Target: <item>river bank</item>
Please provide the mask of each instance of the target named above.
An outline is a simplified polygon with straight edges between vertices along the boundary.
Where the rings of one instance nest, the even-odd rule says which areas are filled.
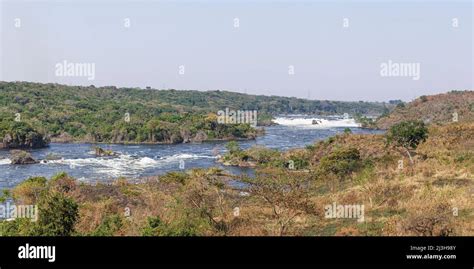
[[[164,144],[99,144],[102,148],[119,153],[118,157],[111,158],[107,157],[96,157],[93,148],[96,144],[78,143],[51,143],[49,147],[40,149],[34,149],[29,151],[35,160],[45,160],[50,155],[54,155],[56,159],[48,162],[28,165],[11,165],[9,159],[10,155],[8,150],[0,150],[0,168],[3,172],[0,176],[0,188],[12,188],[20,182],[31,176],[41,176],[50,177],[60,172],[66,172],[70,175],[84,182],[109,182],[121,177],[133,179],[164,174],[171,171],[179,171],[194,168],[223,167],[216,162],[217,156],[225,154],[227,141],[212,141],[212,142],[177,144],[170,145]],[[321,126],[305,125],[298,126],[292,125],[282,125],[266,127],[266,134],[258,137],[254,140],[248,140],[238,141],[241,148],[246,149],[257,145],[283,151],[293,148],[303,148],[309,144],[343,132],[348,125],[341,121],[338,125],[325,127]],[[361,129],[357,127],[350,127],[353,133],[376,133],[379,131]],[[224,168],[227,170],[232,169],[232,173],[248,172],[248,169]]]

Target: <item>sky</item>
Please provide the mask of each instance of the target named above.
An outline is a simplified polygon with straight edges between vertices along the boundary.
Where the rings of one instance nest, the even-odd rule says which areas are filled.
[[[461,1],[272,1],[268,0],[220,1],[215,0],[173,1],[145,0],[138,1],[82,0],[0,0],[0,81],[15,81],[51,82],[72,85],[86,85],[191,90],[226,90],[252,94],[287,96],[325,100],[366,101],[411,100],[419,96],[457,90],[473,90],[473,4],[471,0]],[[77,70],[83,63],[94,70],[93,76],[87,76]],[[57,71],[64,67],[73,68],[69,76]],[[404,67],[406,72],[397,72]]]

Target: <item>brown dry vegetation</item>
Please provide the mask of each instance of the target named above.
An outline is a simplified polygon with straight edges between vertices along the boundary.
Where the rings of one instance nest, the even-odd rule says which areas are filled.
[[[386,235],[393,236],[406,235],[431,236],[474,235],[474,123],[454,123],[441,126],[430,125],[428,139],[414,151],[414,164],[411,165],[404,151],[386,143],[385,135],[364,135],[344,134],[333,137],[306,148],[279,153],[263,154],[256,149],[244,152],[245,156],[264,158],[267,163],[284,163],[293,158],[303,161],[305,168],[291,170],[284,166],[278,167],[259,164],[255,178],[233,177],[215,168],[190,170],[185,173],[171,173],[158,177],[151,177],[140,183],[133,183],[121,178],[112,184],[92,185],[81,183],[64,174],[59,175],[43,184],[40,180],[20,184],[11,193],[15,200],[33,204],[43,192],[59,192],[79,204],[79,215],[74,234],[81,235],[149,235],[154,236],[225,235],[230,236],[253,235],[322,235],[359,236]],[[355,219],[325,218],[324,206],[335,203],[351,205],[355,204],[364,205],[364,222],[359,222]],[[331,160],[336,159],[336,165],[341,165],[340,154],[352,154],[352,158],[344,167],[332,166]],[[247,184],[245,189],[232,188],[228,183],[232,177]]]
[[[453,113],[458,113],[458,121],[465,123],[474,122],[474,91],[465,90],[467,91],[454,91],[442,94],[427,96],[422,96],[402,107],[397,107],[388,115],[377,120],[376,125],[378,128],[387,129],[396,123],[409,120],[422,120],[428,123],[445,124],[453,121]]]

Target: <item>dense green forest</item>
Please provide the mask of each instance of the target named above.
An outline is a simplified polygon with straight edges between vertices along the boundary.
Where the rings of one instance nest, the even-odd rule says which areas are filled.
[[[259,123],[264,125],[270,123],[271,115],[284,114],[340,114],[345,113],[371,115],[380,114],[387,110],[386,103],[321,101],[282,97],[249,95],[224,91],[187,91],[126,88],[85,86],[72,86],[23,82],[0,82],[0,138],[3,138],[3,147],[16,144],[22,147],[31,147],[31,140],[37,141],[37,133],[42,134],[56,141],[80,141],[97,142],[176,143],[220,139],[245,139],[254,138],[258,132],[248,124],[218,124],[216,120],[216,112],[226,108],[244,110],[257,110],[259,115]],[[34,145],[41,145],[48,142],[40,138]],[[5,145],[5,137],[9,138],[9,144]],[[21,130],[17,132],[19,125]]]

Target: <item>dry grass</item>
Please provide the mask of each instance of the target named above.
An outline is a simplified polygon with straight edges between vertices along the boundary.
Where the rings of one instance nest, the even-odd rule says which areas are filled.
[[[322,235],[355,236],[379,235],[400,236],[412,235],[431,236],[474,235],[474,160],[472,147],[474,139],[474,124],[453,124],[430,127],[429,138],[416,149],[415,162],[411,167],[405,155],[395,148],[387,147],[383,135],[341,135],[317,144],[313,148],[282,153],[282,157],[295,156],[309,160],[313,169],[317,168],[320,159],[338,148],[359,148],[362,161],[372,164],[353,174],[350,181],[327,177],[322,178],[313,177],[311,172],[287,171],[283,168],[266,168],[267,176],[259,178],[260,182],[248,190],[249,195],[242,195],[240,190],[233,189],[226,184],[230,177],[215,169],[189,171],[185,174],[169,174],[165,176],[148,178],[142,183],[134,184],[122,179],[108,185],[103,184],[93,185],[81,184],[66,176],[48,182],[46,187],[39,184],[19,185],[13,192],[15,199],[32,203],[44,188],[65,193],[79,204],[79,220],[75,226],[77,234],[92,235],[105,231],[114,235],[141,235],[148,224],[148,217],[159,218],[167,232],[192,232],[199,235],[255,236],[282,235]],[[355,219],[325,219],[324,206],[334,203],[346,205],[364,205],[364,222],[359,222]],[[305,179],[309,185],[305,189],[294,182],[298,179]],[[233,212],[237,206],[241,214],[234,217]],[[120,223],[117,228],[110,228],[109,223]],[[400,170],[398,160],[404,160],[404,167]]]

